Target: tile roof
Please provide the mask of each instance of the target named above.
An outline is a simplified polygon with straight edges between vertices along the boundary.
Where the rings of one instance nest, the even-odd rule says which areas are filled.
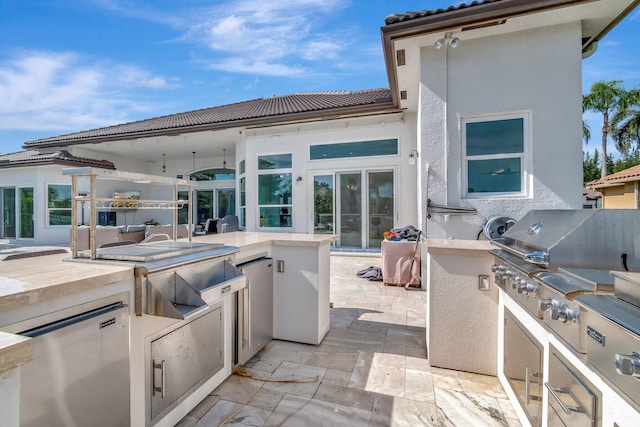
[[[100,160],[74,156],[65,150],[62,150],[50,153],[43,153],[37,150],[27,150],[18,152],[5,154],[0,154],[0,168],[10,168],[24,166],[34,166],[46,164],[55,164],[71,166],[89,166],[107,169],[115,169],[115,165],[111,162],[104,160]]]
[[[588,187],[595,188],[604,186],[615,183],[632,180],[631,178],[639,178],[636,180],[640,180],[640,165],[637,165],[624,170],[623,170],[596,180],[590,182],[585,185]]]
[[[25,142],[24,147],[51,146],[86,142],[88,139],[92,142],[130,137],[131,138],[142,137],[174,130],[186,131],[190,130],[221,129],[237,126],[264,124],[273,124],[301,118],[310,119],[363,111],[380,111],[395,107],[392,101],[390,90],[385,88],[356,91],[307,92],[258,99],[158,117],[96,129]]]
[[[480,1],[474,1],[468,4],[462,3],[457,6],[451,6],[445,9],[440,8],[433,10],[424,10],[416,12],[411,11],[401,14],[394,14],[388,15],[385,19],[385,24],[388,25],[436,15],[443,14],[486,4],[499,2],[504,0],[482,0]]]

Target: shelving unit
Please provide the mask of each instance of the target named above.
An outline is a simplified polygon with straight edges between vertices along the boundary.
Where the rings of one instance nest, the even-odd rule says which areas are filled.
[[[193,188],[198,183],[187,180],[170,178],[159,176],[87,167],[63,169],[62,174],[71,176],[72,182],[72,216],[71,239],[70,245],[73,259],[78,257],[77,243],[78,227],[78,212],[79,204],[89,203],[90,217],[90,259],[96,259],[97,251],[95,243],[95,237],[97,222],[97,210],[131,211],[138,209],[167,209],[172,210],[173,240],[177,240],[178,211],[186,204],[188,208],[188,229],[192,230],[192,213]],[[164,200],[126,199],[97,197],[97,180],[106,180],[130,182],[141,184],[156,184],[165,185],[172,188],[172,198]],[[89,194],[80,194],[78,190],[79,186],[78,180],[84,177],[89,179]],[[179,200],[178,195],[178,187],[188,187],[188,200]],[[191,233],[189,233],[189,242],[191,242]]]

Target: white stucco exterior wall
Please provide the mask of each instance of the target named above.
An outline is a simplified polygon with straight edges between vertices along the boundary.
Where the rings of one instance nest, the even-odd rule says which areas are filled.
[[[313,232],[313,175],[365,170],[393,170],[395,174],[395,194],[396,202],[394,220],[395,227],[410,225],[418,226],[418,184],[416,178],[418,165],[408,165],[409,154],[412,149],[416,149],[416,114],[393,115],[333,120],[328,122],[273,127],[246,131],[244,153],[246,160],[247,231],[255,231],[259,228],[257,204],[258,197],[257,158],[263,155],[291,153],[293,157],[292,181],[293,203],[293,232],[308,233]],[[398,156],[365,157],[323,160],[309,160],[310,145],[389,139],[397,138],[399,142],[399,152]],[[364,191],[362,200],[365,204],[367,196]],[[302,181],[296,181],[296,177],[301,177]]]
[[[465,40],[464,33],[458,34],[461,40],[460,47],[437,50],[433,45],[421,48],[420,127],[422,206],[426,206],[428,197],[436,204],[476,208],[479,215],[451,215],[435,214],[429,219],[423,218],[423,228],[429,237],[475,239],[486,219],[498,215],[519,219],[531,209],[579,209],[582,205],[581,50],[581,35],[579,22],[482,38]],[[522,111],[530,115],[531,141],[525,163],[529,164],[528,193],[526,197],[509,198],[463,199],[461,121],[463,117],[500,114]]]

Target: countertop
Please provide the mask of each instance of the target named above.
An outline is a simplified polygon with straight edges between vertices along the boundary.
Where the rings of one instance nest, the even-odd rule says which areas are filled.
[[[70,258],[70,254],[56,254],[44,256],[32,257],[0,262],[0,310],[12,306],[38,303],[58,297],[96,288],[112,283],[133,279],[133,264],[120,265],[116,262],[107,263],[99,262],[68,262],[63,260]],[[198,236],[191,240],[195,243],[221,243],[245,250],[267,246],[271,244],[292,246],[317,247],[330,243],[336,239],[336,235],[321,235],[294,233],[233,232]]]

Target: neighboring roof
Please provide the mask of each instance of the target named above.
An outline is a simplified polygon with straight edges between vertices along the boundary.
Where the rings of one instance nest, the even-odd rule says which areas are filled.
[[[629,168],[590,182],[585,185],[588,187],[593,188],[597,188],[604,187],[610,185],[620,184],[629,181],[640,181],[640,165],[637,165]]]
[[[602,193],[593,189],[585,188],[583,190],[583,197],[584,195],[587,200],[596,200],[602,198]]]
[[[183,133],[187,131],[218,130],[243,126],[267,125],[302,120],[316,120],[347,115],[366,114],[397,110],[392,101],[389,88],[356,91],[310,92],[264,98],[153,118],[91,130],[31,141],[24,143],[25,148],[89,143]]]
[[[105,160],[101,160],[79,157],[75,157],[65,150],[62,150],[51,153],[45,153],[35,150],[28,150],[14,153],[0,154],[0,168],[9,168],[25,166],[36,166],[49,164],[53,164],[71,166],[89,166],[107,169],[116,169],[113,163]]]

